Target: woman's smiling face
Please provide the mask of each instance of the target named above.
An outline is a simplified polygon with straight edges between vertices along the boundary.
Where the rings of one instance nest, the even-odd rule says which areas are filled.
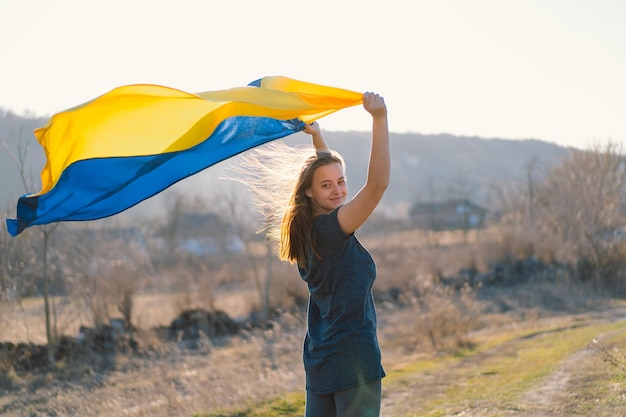
[[[311,199],[314,211],[314,215],[326,214],[331,212],[344,204],[347,193],[347,184],[342,165],[336,162],[320,166],[314,171],[311,187],[306,190],[306,195]]]

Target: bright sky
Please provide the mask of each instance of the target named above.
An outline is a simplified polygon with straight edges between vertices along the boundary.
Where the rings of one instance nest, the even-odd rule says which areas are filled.
[[[533,138],[581,148],[609,140],[626,144],[626,0],[317,0],[313,2],[290,0],[176,0],[110,0],[104,1],[68,0],[0,0],[0,107],[22,114],[27,110],[38,115],[50,115],[86,101],[122,84],[156,83],[192,92],[238,87],[266,75],[282,75],[311,82],[360,91],[375,91],[384,95],[389,109],[390,127],[393,132],[442,133],[490,138],[519,139]],[[369,130],[369,119],[362,108],[344,110],[319,121],[324,130]]]

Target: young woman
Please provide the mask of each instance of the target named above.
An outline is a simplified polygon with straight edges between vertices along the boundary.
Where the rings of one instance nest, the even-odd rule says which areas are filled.
[[[364,93],[362,107],[371,114],[373,122],[371,149],[366,183],[351,200],[346,201],[347,186],[343,162],[340,156],[330,151],[317,123],[307,125],[304,131],[311,135],[316,154],[305,161],[292,193],[290,203],[280,225],[280,258],[297,264],[301,277],[309,287],[308,326],[304,343],[303,356],[306,375],[306,417],[359,416],[379,416],[381,400],[381,380],[385,375],[381,362],[381,356],[377,338],[377,321],[372,289],[376,274],[376,268],[371,256],[353,234],[370,216],[381,199],[390,179],[390,161],[387,111],[384,99],[376,93]]]

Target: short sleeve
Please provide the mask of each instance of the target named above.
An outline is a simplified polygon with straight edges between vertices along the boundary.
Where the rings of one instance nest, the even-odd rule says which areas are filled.
[[[337,214],[338,214],[338,208],[329,214],[323,214],[316,217],[314,221],[313,236],[315,243],[319,252],[324,253],[328,251],[334,251],[338,250],[346,244],[351,235],[345,234],[340,227]]]

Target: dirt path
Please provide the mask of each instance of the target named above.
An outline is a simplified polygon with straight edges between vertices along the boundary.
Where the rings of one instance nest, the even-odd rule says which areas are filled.
[[[524,366],[518,363],[524,357],[523,353],[538,346],[550,348],[550,342],[554,341],[554,350],[559,350],[561,343],[569,343],[571,333],[591,332],[615,318],[605,317],[600,320],[591,320],[587,322],[517,338],[495,347],[486,352],[459,359],[452,359],[445,365],[399,378],[391,378],[384,390],[382,417],[412,416],[519,417],[626,416],[626,383],[624,377],[626,367],[606,360],[606,353],[592,343],[572,345],[572,350],[545,374],[529,379],[523,374]],[[624,338],[626,323],[622,315],[617,329],[598,334],[598,338],[603,340],[618,339],[609,349],[618,358],[624,358],[619,349],[626,349]],[[515,372],[520,372],[520,379],[515,382]],[[526,366],[533,367],[536,360]],[[485,381],[493,379],[493,385]],[[502,375],[508,371],[509,376]]]
[[[565,415],[568,397],[574,388],[571,386],[572,382],[572,376],[578,372],[581,368],[580,364],[589,361],[595,353],[589,347],[578,351],[573,355],[568,358],[554,371],[542,380],[522,397],[520,403],[520,410],[532,410],[532,415],[537,416],[548,416]]]

